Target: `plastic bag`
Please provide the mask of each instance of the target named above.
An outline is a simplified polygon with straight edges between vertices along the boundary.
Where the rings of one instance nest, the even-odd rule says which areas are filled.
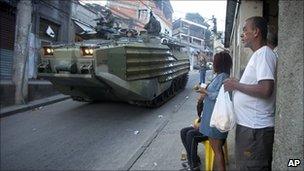
[[[219,91],[218,97],[217,97],[212,114],[210,121],[210,127],[215,127],[221,132],[226,132],[232,129],[235,125],[235,118],[232,101],[230,100],[228,91],[226,92],[224,92],[224,86],[222,85]]]

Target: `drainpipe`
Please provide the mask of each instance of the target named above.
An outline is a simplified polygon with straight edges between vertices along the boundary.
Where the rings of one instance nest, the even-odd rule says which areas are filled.
[[[238,17],[239,9],[241,4],[241,0],[238,0],[237,3],[236,9],[235,13],[233,26],[232,31],[233,31],[236,26],[236,21]],[[231,34],[230,37],[230,45],[231,43],[231,42],[233,34]]]
[[[239,62],[237,60],[235,56],[237,56],[236,52],[237,36],[236,38],[237,34],[235,37],[235,39],[234,39],[233,38],[233,37],[236,33],[236,31],[234,31],[236,27],[237,21],[238,16],[241,3],[241,0],[238,0],[237,3],[236,9],[234,17],[233,27],[232,28],[232,33],[234,33],[230,35],[230,44],[233,45],[233,61],[234,65],[233,70],[233,76],[237,78],[239,77],[238,72],[236,72],[237,68],[236,66],[238,66]],[[234,40],[234,42],[235,43],[231,42]]]

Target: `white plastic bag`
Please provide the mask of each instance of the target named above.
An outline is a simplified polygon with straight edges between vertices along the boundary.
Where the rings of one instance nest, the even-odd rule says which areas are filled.
[[[226,132],[232,129],[235,125],[235,118],[232,101],[230,100],[228,91],[226,92],[224,92],[224,86],[222,85],[219,91],[218,97],[217,97],[213,112],[210,120],[210,127],[215,127],[221,132]]]

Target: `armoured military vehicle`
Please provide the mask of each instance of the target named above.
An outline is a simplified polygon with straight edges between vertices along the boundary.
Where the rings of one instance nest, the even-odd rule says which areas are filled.
[[[102,39],[93,39],[71,44],[64,44],[44,46],[41,51],[41,61],[38,67],[38,76],[47,79],[53,83],[54,87],[62,93],[71,96],[73,100],[82,101],[125,101],[134,104],[147,107],[156,107],[161,105],[167,101],[185,87],[188,79],[189,65],[189,59],[185,52],[181,52],[182,45],[176,41],[168,38],[146,33],[139,35],[135,30],[129,29],[121,29],[116,33],[108,29],[102,28]],[[99,29],[98,34],[100,35],[101,31]]]

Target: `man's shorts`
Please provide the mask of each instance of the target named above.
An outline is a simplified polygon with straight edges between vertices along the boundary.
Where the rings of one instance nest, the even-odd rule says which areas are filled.
[[[235,148],[236,162],[236,168],[241,171],[248,170],[271,170],[272,154],[273,145],[274,139],[274,127],[270,127],[259,129],[254,129],[239,125],[237,125],[236,130]]]

